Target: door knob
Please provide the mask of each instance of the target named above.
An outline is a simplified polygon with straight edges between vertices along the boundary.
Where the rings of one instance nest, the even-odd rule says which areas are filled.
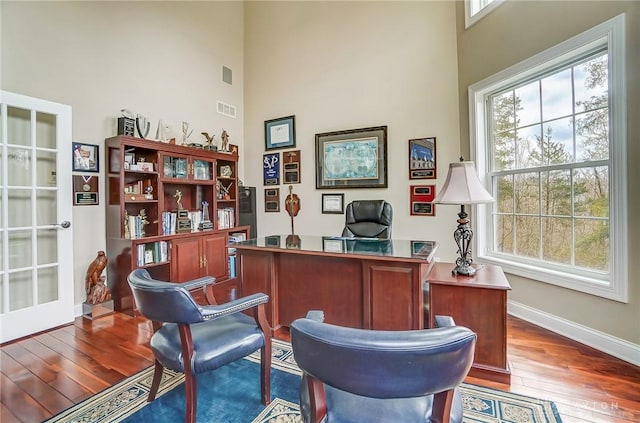
[[[60,226],[61,228],[66,229],[70,227],[71,225],[72,224],[68,221],[64,221],[58,224],[54,224],[57,226]]]

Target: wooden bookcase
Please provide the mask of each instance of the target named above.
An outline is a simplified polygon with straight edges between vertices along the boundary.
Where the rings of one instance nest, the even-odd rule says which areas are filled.
[[[229,277],[229,234],[245,234],[248,238],[249,226],[238,226],[238,201],[237,154],[223,153],[125,136],[106,138],[107,160],[107,232],[108,280],[116,310],[131,314],[137,312],[126,278],[133,269],[143,267],[155,278],[168,281],[183,282],[203,276],[215,276],[218,281],[214,288],[214,296],[222,303],[234,295],[237,287],[236,279]],[[208,215],[212,229],[201,229],[198,224]],[[181,220],[178,216],[180,208],[184,216]]]

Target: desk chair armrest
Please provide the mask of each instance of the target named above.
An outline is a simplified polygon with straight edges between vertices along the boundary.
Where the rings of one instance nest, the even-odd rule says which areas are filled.
[[[436,315],[434,319],[435,319],[435,321],[436,327],[440,328],[447,327],[456,326],[454,319],[450,316],[448,316]]]
[[[257,293],[244,297],[219,305],[202,306],[202,315],[204,320],[212,320],[220,317],[249,309],[262,304],[266,304],[269,300],[269,296],[263,293]]]
[[[207,276],[189,281],[179,284],[179,285],[188,290],[193,290],[201,287],[205,289],[209,285],[216,283],[216,278],[211,276]]]
[[[323,311],[319,310],[309,310],[307,314],[306,318],[312,320],[319,322],[324,322],[325,316]]]

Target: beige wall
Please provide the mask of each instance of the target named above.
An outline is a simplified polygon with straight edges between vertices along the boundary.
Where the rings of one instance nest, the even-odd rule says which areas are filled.
[[[230,134],[232,143],[243,145],[243,119],[230,119],[216,113],[216,100],[222,100],[237,106],[241,115],[243,107],[243,4],[239,2],[22,2],[2,1],[1,31],[2,49],[1,89],[70,105],[73,109],[73,141],[101,145],[100,205],[73,207],[75,303],[79,304],[85,299],[84,278],[88,264],[94,259],[98,250],[105,248],[105,162],[104,139],[116,134],[115,120],[123,107],[150,117],[152,124],[150,135],[155,135],[157,120],[188,121],[194,130],[190,140],[201,140],[200,131],[220,134],[224,127]],[[234,85],[222,83],[222,64],[233,69]]]
[[[345,193],[345,204],[356,199],[387,199],[394,207],[393,234],[394,238],[439,240],[442,244],[438,254],[442,259],[453,260],[456,251],[452,239],[457,209],[451,206],[437,207],[437,217],[416,217],[409,214],[409,184],[442,184],[447,173],[448,163],[459,156],[457,69],[453,2],[248,2],[245,7],[245,135],[254,148],[244,153],[246,184],[256,186],[258,193],[258,221],[259,235],[290,232],[290,219],[283,206],[289,185],[280,185],[281,213],[264,213],[263,199],[262,160],[264,152],[264,120],[291,115],[296,117],[296,147],[302,150],[302,183],[293,186],[301,201],[301,210],[296,220],[296,232],[319,235],[339,235],[344,225],[344,215],[321,214],[321,193]],[[361,128],[388,125],[388,189],[315,190],[315,133]],[[438,179],[410,181],[408,177],[408,139],[437,136]]]
[[[508,276],[513,289],[509,296],[510,300],[636,344],[640,344],[640,285],[636,279],[640,228],[636,223],[640,217],[640,167],[633,164],[636,158],[640,159],[640,147],[637,135],[640,131],[640,123],[637,112],[640,106],[640,2],[634,1],[507,1],[479,22],[468,29],[464,30],[464,6],[458,2],[457,11],[461,145],[464,152],[469,152],[468,109],[467,89],[470,85],[559,43],[621,13],[626,12],[626,43],[627,111],[628,115],[627,134],[629,166],[628,177],[629,261],[629,304],[612,301],[520,277]]]

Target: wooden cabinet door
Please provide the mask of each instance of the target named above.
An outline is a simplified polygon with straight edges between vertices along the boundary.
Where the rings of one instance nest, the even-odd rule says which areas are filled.
[[[201,237],[197,236],[172,240],[171,267],[171,280],[174,282],[184,282],[198,278],[202,275],[201,261],[202,255],[200,251],[200,243]]]
[[[203,276],[213,276],[220,280],[227,279],[228,267],[227,233],[213,233],[202,237],[202,254],[206,259],[206,263]]]

